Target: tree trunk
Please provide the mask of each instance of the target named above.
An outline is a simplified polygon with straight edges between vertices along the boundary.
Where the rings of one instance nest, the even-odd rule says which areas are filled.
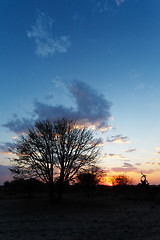
[[[62,202],[64,187],[64,172],[65,171],[61,170],[59,181],[58,186],[58,203],[61,203]]]
[[[59,183],[58,190],[58,203],[62,203],[63,193],[63,183],[61,183],[63,182]]]
[[[49,182],[49,200],[51,204],[53,203],[56,198],[55,196],[55,192],[54,189],[55,191],[54,186],[53,182]]]

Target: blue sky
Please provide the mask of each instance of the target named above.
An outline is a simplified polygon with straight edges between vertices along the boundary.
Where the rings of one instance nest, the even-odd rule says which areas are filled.
[[[26,130],[35,120],[47,118],[53,119],[60,116],[75,117],[82,123],[96,129],[95,136],[102,139],[103,148],[101,158],[101,166],[105,169],[109,176],[124,172],[133,177],[138,183],[141,170],[148,175],[149,182],[153,184],[160,184],[160,126],[159,122],[160,116],[160,69],[160,14],[160,2],[156,0],[58,0],[51,1],[43,0],[23,1],[19,0],[0,0],[0,28],[1,32],[0,45],[0,64],[1,68],[0,75],[1,80],[0,97],[1,102],[0,109],[0,170],[1,174],[0,183],[4,180],[6,175],[5,166],[10,164],[8,158],[13,156],[9,155],[6,146],[13,142],[14,138]]]

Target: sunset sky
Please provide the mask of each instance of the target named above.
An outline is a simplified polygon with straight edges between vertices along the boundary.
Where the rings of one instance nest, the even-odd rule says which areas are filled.
[[[160,13],[160,0],[154,0],[34,0],[30,1],[14,0],[0,0],[0,77],[1,81],[0,94],[0,185],[9,178],[8,167],[10,163],[9,158],[14,157],[8,151],[7,147],[14,143],[14,139],[25,131],[37,120],[54,119],[62,117],[75,118],[80,122],[95,130],[95,138],[100,138],[102,145],[101,161],[100,166],[106,171],[108,176],[124,173],[134,178],[136,183],[140,181],[141,171],[146,174],[150,184],[160,184]]]

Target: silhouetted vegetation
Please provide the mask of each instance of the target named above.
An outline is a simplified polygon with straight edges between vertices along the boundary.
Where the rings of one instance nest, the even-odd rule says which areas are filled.
[[[12,193],[17,193],[26,194],[27,197],[31,197],[33,192],[40,192],[45,191],[46,187],[44,183],[43,182],[36,179],[31,178],[26,180],[24,179],[18,179],[11,181],[12,182],[6,181],[4,184],[4,188],[9,190],[10,191],[14,192]]]
[[[142,176],[141,177],[141,184],[144,186],[149,186],[148,180],[146,179],[147,175],[146,175],[141,172]]]
[[[119,174],[119,175],[111,177],[110,179],[110,183],[111,182],[113,186],[116,185],[124,186],[125,185],[129,185],[133,184],[133,179],[128,176],[124,174]]]
[[[16,178],[25,178],[23,179],[33,178],[40,179],[45,182],[49,185],[50,198],[51,202],[55,197],[55,193],[54,189],[55,185],[55,180],[58,187],[58,200],[61,201],[62,199],[62,194],[66,185],[73,180],[75,176],[82,167],[93,165],[96,161],[96,159],[100,149],[98,147],[99,141],[94,139],[93,132],[85,128],[78,128],[75,121],[65,120],[67,119],[63,119],[52,122],[48,120],[40,122],[36,122],[33,128],[29,130],[16,141],[15,146],[12,150],[18,157],[11,161],[13,162],[13,167],[10,169]]]
[[[72,204],[78,197],[80,201],[87,201],[86,196],[90,196],[90,201],[96,201],[93,199],[101,199],[101,197],[105,197],[106,199],[111,198],[114,200],[118,199],[122,201],[128,200],[137,201],[151,201],[160,203],[160,186],[150,186],[149,188],[145,188],[141,186],[137,185],[123,185],[109,186],[101,185],[94,183],[93,185],[89,185],[86,183],[87,185],[76,184],[72,185],[67,185],[64,190],[65,203],[69,201]],[[5,182],[3,187],[0,188],[0,199],[7,198],[15,199],[32,198],[37,199],[38,202],[41,199],[46,199],[49,185],[48,183],[44,183],[35,179],[28,179],[26,180],[22,179],[14,180],[10,182]],[[58,185],[54,182],[54,187],[55,191],[58,191]]]
[[[77,178],[78,182],[83,189],[84,189],[87,193],[88,196],[92,190],[93,190],[95,186],[99,184],[102,179],[102,178],[106,176],[105,172],[100,168],[96,166],[92,166],[94,167],[91,167],[87,169],[85,169],[81,171],[77,174]]]

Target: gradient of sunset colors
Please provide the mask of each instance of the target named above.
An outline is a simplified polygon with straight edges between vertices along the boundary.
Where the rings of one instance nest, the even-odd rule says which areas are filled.
[[[0,50],[1,81],[0,96],[1,103],[0,108],[0,184],[12,178],[8,169],[10,163],[9,158],[15,157],[7,150],[18,136],[27,130],[36,120],[53,119],[64,117],[77,119],[78,123],[91,128],[95,131],[95,138],[101,139],[102,152],[100,158],[100,166],[107,172],[107,179],[111,176],[124,173],[134,178],[136,184],[140,181],[141,171],[146,175],[150,184],[160,184],[160,70],[160,1],[156,0],[57,0],[52,1],[46,0],[23,1],[19,0],[0,0],[0,17],[1,27]]]

